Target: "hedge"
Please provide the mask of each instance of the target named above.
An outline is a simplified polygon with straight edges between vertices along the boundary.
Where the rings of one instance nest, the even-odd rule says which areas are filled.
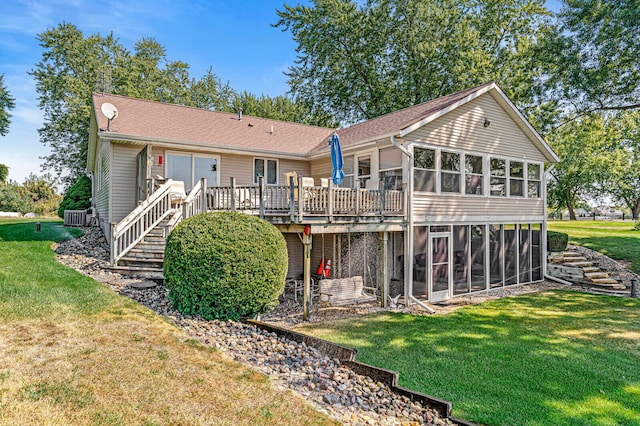
[[[569,237],[566,233],[551,231],[547,231],[547,250],[550,252],[562,252],[566,249],[568,242]]]
[[[271,224],[256,217],[236,212],[216,212],[196,215],[180,223],[167,238],[164,265],[165,283],[169,291],[169,297],[177,310],[185,314],[198,315],[206,319],[237,319],[250,317],[267,312],[277,305],[279,295],[283,293],[288,264],[286,243],[281,233]]]

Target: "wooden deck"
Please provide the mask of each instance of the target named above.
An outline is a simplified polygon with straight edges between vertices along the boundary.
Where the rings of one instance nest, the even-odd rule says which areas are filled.
[[[401,221],[405,218],[405,192],[396,190],[340,188],[331,186],[325,187],[296,185],[290,186],[268,186],[264,185],[246,186],[237,186],[233,184],[229,186],[206,187],[206,207],[208,211],[241,211],[259,216],[274,223],[316,223],[320,222],[333,223]]]

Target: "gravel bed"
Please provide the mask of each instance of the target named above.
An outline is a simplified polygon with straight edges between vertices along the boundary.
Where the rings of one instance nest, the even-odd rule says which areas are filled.
[[[330,359],[311,347],[284,339],[251,325],[230,321],[208,321],[195,317],[183,315],[173,309],[164,286],[155,282],[126,277],[101,268],[108,265],[108,246],[99,228],[83,228],[84,233],[81,237],[60,243],[55,248],[60,262],[107,285],[117,292],[132,299],[170,319],[192,337],[206,345],[219,349],[235,360],[247,364],[268,376],[273,384],[280,389],[290,389],[314,405],[318,410],[347,425],[447,425],[456,423],[440,417],[437,412],[394,393],[385,385],[368,377],[359,375],[344,366],[336,359]],[[350,314],[373,312],[382,309],[372,305],[347,309]]]

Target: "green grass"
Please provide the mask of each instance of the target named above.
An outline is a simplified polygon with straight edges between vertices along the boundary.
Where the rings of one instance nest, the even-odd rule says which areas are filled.
[[[634,222],[612,221],[548,221],[548,230],[567,233],[569,236],[569,243],[571,244],[583,246],[602,253],[614,259],[632,262],[628,267],[637,273],[640,273],[640,231],[633,230]]]
[[[453,402],[453,414],[467,420],[494,425],[640,425],[640,300],[619,298],[566,291],[550,291],[542,293],[505,298],[459,309],[452,314],[439,316],[417,316],[405,314],[383,313],[328,323],[305,325],[298,330],[358,349],[358,361],[400,372],[401,385]]]
[[[35,232],[35,221],[0,219],[0,425],[50,424],[55,425],[193,425],[202,424],[239,425],[331,425],[335,423],[290,392],[275,389],[267,377],[189,338],[183,331],[149,310],[56,261],[51,245],[80,231],[65,229],[59,221],[42,222],[42,232]]]

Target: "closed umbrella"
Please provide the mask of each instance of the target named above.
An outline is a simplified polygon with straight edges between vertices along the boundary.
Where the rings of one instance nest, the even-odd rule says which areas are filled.
[[[342,182],[344,177],[343,166],[343,159],[342,152],[338,135],[334,133],[331,138],[331,151],[332,169],[332,173],[331,177],[334,184],[339,186]]]

